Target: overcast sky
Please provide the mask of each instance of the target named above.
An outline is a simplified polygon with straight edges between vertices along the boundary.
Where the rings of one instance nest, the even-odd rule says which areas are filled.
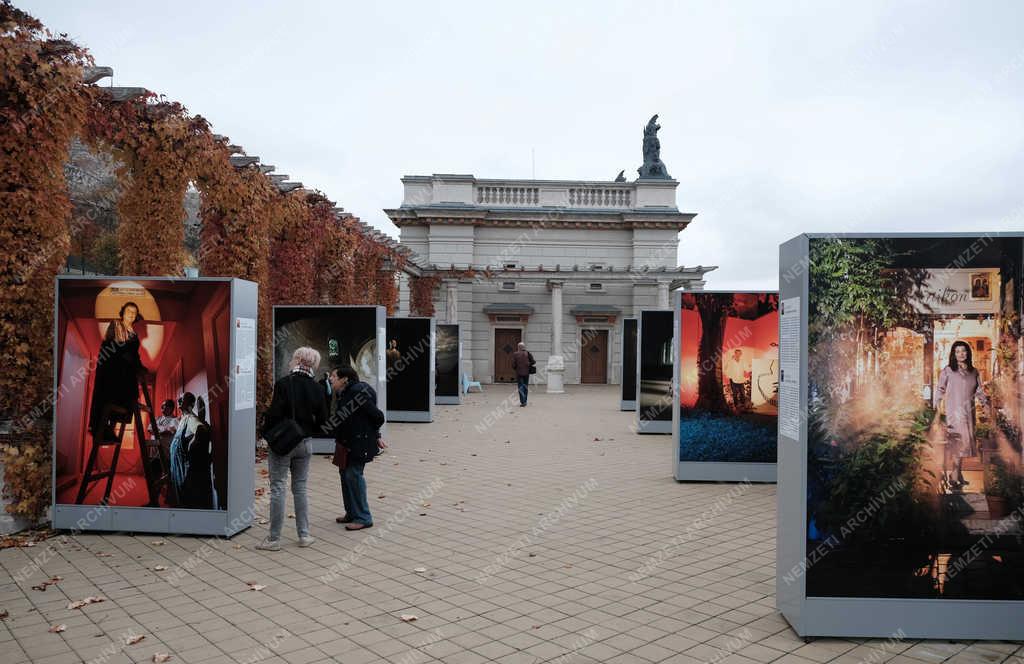
[[[801,232],[862,231],[1024,230],[1024,2],[621,2],[394,3],[348,2],[127,2],[14,0],[54,30],[67,33],[115,71],[114,85],[146,87],[181,102],[251,153],[387,232],[398,234],[381,209],[400,205],[404,174],[466,173],[493,178],[612,179],[622,168],[632,180],[641,161],[642,129],[651,114],[660,113],[662,158],[678,184],[678,207],[699,216],[680,236],[680,264],[721,266],[709,275],[708,288],[776,288],[778,244]]]

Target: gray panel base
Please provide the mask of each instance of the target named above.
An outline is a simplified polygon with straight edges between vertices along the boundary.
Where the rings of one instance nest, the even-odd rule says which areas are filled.
[[[676,481],[715,481],[738,482],[742,481],[772,483],[777,482],[776,463],[720,462],[701,462],[679,461],[677,465],[675,476]]]
[[[229,537],[249,527],[252,520],[251,510],[245,515],[249,518],[230,519],[227,510],[180,510],[168,508],[122,507],[104,507],[97,505],[70,505],[58,504],[53,508],[53,528],[83,531],[113,531],[192,535],[204,535]]]
[[[417,423],[432,422],[432,413],[429,411],[392,411],[390,410],[386,412],[386,419],[390,422],[415,422]]]
[[[637,404],[636,400],[620,400],[620,411],[637,411]]]
[[[461,397],[457,396],[435,396],[435,405],[461,405]]]
[[[671,421],[656,421],[640,420],[637,425],[637,434],[671,434],[673,429]]]
[[[311,438],[312,450],[314,454],[333,454],[335,450],[335,440],[332,438]]]
[[[1024,621],[1022,617],[1022,603],[1017,601],[954,600],[875,598],[824,598],[808,597],[804,602],[802,624],[783,613],[799,636],[867,637],[888,638],[902,630],[906,638],[973,640],[979,639],[1002,640],[1024,640]]]

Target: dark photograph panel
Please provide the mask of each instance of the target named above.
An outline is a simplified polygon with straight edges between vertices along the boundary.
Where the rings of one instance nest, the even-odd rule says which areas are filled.
[[[435,397],[458,397],[460,388],[459,326],[455,324],[438,324],[436,328],[435,383]]]
[[[637,365],[637,319],[633,318],[623,319],[623,334],[621,396],[622,401],[635,401],[637,397],[637,377],[636,373]]]
[[[808,556],[815,561],[806,572],[808,596],[1019,600],[1024,598],[1022,427],[1021,240],[990,237],[932,238],[810,239],[808,346]]]
[[[388,318],[386,335],[387,411],[429,411],[431,406],[430,401],[430,338],[431,318]]]
[[[360,379],[379,392],[377,353],[377,307],[301,307],[279,306],[274,308],[274,368],[275,380],[288,375],[293,352],[299,347],[312,347],[321,353],[321,363],[316,380],[321,385],[332,415],[334,411],[336,398],[331,392],[328,376],[332,368],[350,366],[356,370]]]
[[[778,294],[774,292],[726,293],[694,293],[682,293],[680,317],[680,461],[775,463],[777,454],[778,388]]]
[[[671,385],[672,381],[672,355],[673,315],[671,311],[645,311],[641,313],[639,353],[640,357],[640,396],[638,406],[640,419],[647,421],[672,421]]]
[[[109,279],[61,280],[57,294],[57,396],[55,414],[56,504],[215,510],[226,510],[229,406],[230,283]]]

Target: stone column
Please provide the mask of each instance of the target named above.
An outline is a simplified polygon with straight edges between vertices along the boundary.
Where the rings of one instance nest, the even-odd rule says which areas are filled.
[[[446,312],[445,316],[446,322],[453,324],[458,324],[458,282],[454,280],[445,281],[446,289]]]
[[[657,305],[659,309],[670,309],[670,301],[669,290],[670,284],[667,282],[658,282],[657,288],[658,290]]]
[[[562,291],[563,281],[549,281],[548,285],[551,292],[552,338],[552,345],[546,369],[547,375],[547,393],[564,393],[564,358],[562,354]]]

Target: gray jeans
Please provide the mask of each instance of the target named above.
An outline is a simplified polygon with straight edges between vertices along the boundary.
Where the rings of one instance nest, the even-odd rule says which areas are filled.
[[[309,536],[307,483],[312,449],[311,439],[302,440],[288,455],[281,456],[271,452],[268,457],[270,485],[270,540],[279,540],[285,515],[286,494],[286,484],[290,470],[291,476],[291,485],[294,502],[296,527],[299,537]]]

